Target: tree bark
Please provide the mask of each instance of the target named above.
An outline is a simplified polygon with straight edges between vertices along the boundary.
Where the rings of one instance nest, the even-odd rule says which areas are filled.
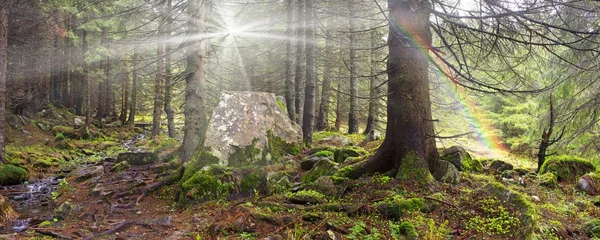
[[[167,41],[166,46],[166,52],[167,56],[165,58],[165,82],[164,110],[166,114],[167,118],[167,122],[168,136],[174,139],[175,135],[175,128],[174,121],[175,109],[171,106],[172,98],[172,81],[171,58],[171,46],[170,41]],[[167,38],[166,40],[169,40],[172,30],[172,24],[173,18],[171,17],[172,11],[172,0],[167,0],[167,9],[168,13],[166,30],[165,34]]]
[[[295,78],[294,80],[295,84],[295,113],[296,117],[295,122],[300,124],[300,116],[302,116],[302,111],[301,100],[303,99],[301,93],[302,89],[302,60],[304,39],[305,35],[304,22],[304,0],[297,0],[297,19],[296,23],[297,27],[296,40],[296,55]]]
[[[292,121],[295,121],[294,86],[294,83],[292,77],[292,66],[293,62],[292,55],[292,41],[288,40],[286,43],[285,69],[285,94],[286,104],[288,115]],[[294,5],[294,0],[287,0],[287,19],[286,36],[292,39],[293,35],[293,28],[292,26]]]
[[[335,124],[334,126],[336,131],[339,131],[340,129],[343,117],[343,112],[342,105],[344,98],[343,99],[342,88],[342,80],[341,78],[342,68],[341,65],[338,69],[337,85],[336,100],[336,115]]]
[[[107,111],[106,98],[108,97],[108,93],[104,90],[106,90],[105,84],[107,84],[109,71],[108,68],[108,60],[106,55],[100,63],[100,67],[104,72],[104,78],[102,81],[98,81],[97,89],[97,109],[96,118],[101,119],[107,116]],[[106,44],[107,32],[105,28],[101,34],[101,42],[104,46]]]
[[[314,28],[313,18],[314,12],[312,4],[313,4],[312,0],[305,0],[306,8],[306,17],[305,15],[306,23],[306,70],[305,95],[304,103],[303,120],[302,128],[303,132],[303,141],[306,147],[310,147],[312,143],[313,127],[313,122],[315,109],[315,73]]]
[[[128,95],[129,89],[129,72],[127,66],[127,55],[123,54],[122,65],[122,72],[121,93],[121,111],[119,116],[119,120],[124,125],[127,119],[127,114],[129,102]]]
[[[321,98],[320,105],[316,122],[316,130],[322,131],[328,128],[328,118],[330,101],[331,85],[332,72],[333,68],[332,63],[333,41],[331,36],[326,35],[326,39],[324,56],[325,62],[321,92]],[[327,22],[327,30],[332,24],[332,18],[330,17]]]
[[[164,42],[159,42],[157,46],[157,68],[155,80],[154,93],[154,100],[152,132],[152,136],[158,136],[161,131],[161,119],[163,107],[163,100],[164,96],[163,93],[164,85],[163,87],[164,80],[164,76],[165,64],[163,59],[165,51],[165,46]]]
[[[90,125],[92,120],[91,117],[92,108],[91,105],[91,84],[89,80],[89,61],[87,57],[86,57],[88,49],[88,38],[87,40],[88,35],[87,30],[83,29],[82,32],[82,48],[83,70],[83,80],[82,85],[85,90],[83,94],[85,98],[84,102],[85,115],[86,119],[85,122],[85,126],[87,129]]]
[[[5,152],[5,134],[6,98],[6,85],[7,63],[8,30],[8,4],[0,4],[0,163],[6,163]]]
[[[188,39],[194,39],[188,43],[187,70],[185,96],[185,106],[184,110],[185,118],[184,136],[180,151],[179,161],[182,164],[191,159],[194,153],[201,147],[207,126],[206,105],[206,70],[207,58],[206,47],[208,39],[195,39],[192,37],[204,34],[206,30],[206,18],[211,5],[210,1],[204,0],[190,0],[188,3],[188,13],[190,17],[188,24]]]
[[[137,64],[138,54],[136,49],[132,57],[132,87],[130,104],[129,109],[130,111],[127,123],[133,125],[135,121],[136,107],[137,96],[138,82],[138,75]]]
[[[358,133],[358,116],[357,110],[358,106],[357,89],[358,89],[356,75],[355,77],[356,69],[356,44],[355,21],[355,8],[353,0],[347,0],[350,15],[349,24],[349,59],[348,66],[350,73],[350,104],[348,126],[348,134]]]
[[[376,87],[378,86],[376,74],[377,70],[377,65],[376,58],[377,54],[376,47],[378,39],[377,37],[376,30],[372,30],[370,33],[371,41],[371,47],[370,58],[371,62],[370,66],[370,70],[369,89],[369,97],[368,116],[365,130],[363,134],[367,134],[375,129],[378,120],[379,104],[379,96],[380,90]]]
[[[432,124],[430,117],[431,107],[429,98],[428,61],[427,55],[431,40],[429,17],[430,2],[413,0],[409,2],[402,0],[388,0],[390,22],[388,39],[389,53],[387,69],[388,73],[388,99],[387,110],[388,118],[385,138],[381,146],[375,154],[367,161],[350,173],[347,177],[356,178],[364,174],[397,172],[409,167],[419,168],[412,172],[416,174],[431,171],[428,167],[427,155],[430,142],[428,138],[433,138],[433,128],[427,125]],[[400,35],[402,31],[410,34],[411,38]],[[414,179],[420,179],[420,176],[403,176]],[[403,31],[396,30],[401,26]],[[408,39],[417,39],[412,42]]]

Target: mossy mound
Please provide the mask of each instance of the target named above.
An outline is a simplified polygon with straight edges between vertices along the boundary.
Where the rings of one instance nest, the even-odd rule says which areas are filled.
[[[219,159],[211,154],[209,150],[205,149],[201,149],[196,152],[196,153],[192,158],[191,160],[185,163],[185,170],[182,179],[182,181],[186,181],[188,179],[195,173],[201,169],[206,166],[212,165],[216,165],[219,163]]]
[[[473,199],[478,199],[475,203],[484,214],[471,217],[467,225],[476,231],[488,232],[492,230],[495,234],[520,239],[530,239],[536,226],[538,216],[535,208],[522,194],[509,189],[500,183],[496,182],[490,182],[477,191],[472,193]]]
[[[234,169],[233,174],[235,182],[239,187],[238,190],[238,194],[245,196],[247,196],[258,193],[265,193],[266,191],[267,172],[261,167],[245,167],[247,168]]]
[[[577,157],[571,156],[562,155],[560,156],[553,156],[548,158],[541,167],[538,174],[544,174],[550,172],[555,174],[557,178],[558,182],[564,182],[573,183],[577,181],[580,177],[586,173],[593,172],[596,170],[592,163],[585,159]]]
[[[381,214],[391,219],[398,220],[402,218],[406,213],[413,211],[420,211],[426,207],[425,200],[422,198],[404,198],[398,195],[394,195],[394,196],[386,200],[374,204],[371,206]]]
[[[330,176],[334,174],[338,171],[337,163],[331,161],[326,159],[321,159],[323,160],[320,160],[313,166],[311,170],[306,173],[301,179],[302,182],[307,183],[312,182],[318,179],[319,177],[324,176]]]
[[[538,176],[538,180],[540,185],[542,186],[546,186],[547,187],[552,188],[556,187],[558,183],[557,178],[555,174],[550,172],[548,172]]]
[[[338,163],[343,163],[347,158],[352,157],[356,157],[363,156],[368,154],[368,152],[362,148],[358,147],[343,147],[345,148],[340,148],[335,151],[334,154],[334,161]]]
[[[0,167],[0,185],[10,185],[19,184],[23,182],[27,179],[27,170],[24,169],[10,164],[5,164],[1,166]]]
[[[287,194],[288,201],[291,203],[298,204],[319,204],[327,202],[326,196],[319,192],[314,190],[302,190],[295,193],[293,193]]]
[[[188,198],[200,201],[216,200],[221,199],[227,199],[235,187],[231,178],[232,174],[229,169],[225,169],[221,166],[216,165],[212,165],[206,167],[202,170],[196,172],[183,183],[182,186]]]

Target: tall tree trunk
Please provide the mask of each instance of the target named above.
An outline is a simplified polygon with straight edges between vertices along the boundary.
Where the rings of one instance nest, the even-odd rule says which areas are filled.
[[[109,71],[108,68],[108,60],[106,56],[100,62],[100,69],[102,69],[104,73],[104,77],[102,81],[98,81],[97,88],[97,109],[96,118],[99,119],[105,118],[108,115],[107,112],[106,98],[108,97],[108,93],[104,90],[106,90],[105,84],[107,84]],[[103,29],[101,36],[101,44],[105,45],[108,32],[106,29]]]
[[[332,69],[333,71],[332,61],[333,43],[332,36],[326,36],[325,50],[324,57],[325,64],[323,74],[323,79],[321,91],[321,98],[320,105],[316,122],[316,130],[322,131],[328,128],[328,119],[330,99],[331,85]],[[326,30],[332,25],[332,18],[330,17],[327,22]]]
[[[334,126],[336,131],[339,131],[343,120],[343,114],[342,105],[344,98],[343,100],[342,85],[342,81],[341,77],[342,73],[342,66],[338,67],[338,77],[336,78],[337,82],[336,103],[336,117]]]
[[[158,43],[157,50],[157,67],[154,90],[154,103],[152,131],[152,136],[156,136],[160,134],[161,130],[161,121],[162,111],[164,106],[163,101],[164,96],[163,93],[164,85],[163,87],[165,66],[164,61],[165,45],[162,41]]]
[[[92,120],[91,117],[92,108],[91,105],[91,84],[89,80],[89,61],[87,57],[86,57],[88,49],[88,38],[87,40],[88,35],[87,30],[83,29],[82,32],[82,47],[83,69],[83,78],[82,85],[85,90],[83,94],[85,98],[84,102],[85,115],[86,119],[85,122],[85,126],[87,129],[90,125]]]
[[[348,66],[350,73],[350,104],[348,126],[348,133],[352,134],[358,132],[358,114],[357,110],[358,106],[357,89],[358,89],[356,77],[355,75],[356,71],[356,49],[355,16],[355,3],[351,0],[347,0],[350,15],[349,24],[349,61]]]
[[[182,144],[180,148],[180,155],[179,162],[183,163],[191,159],[194,153],[201,147],[207,126],[206,105],[206,69],[207,59],[206,47],[208,39],[203,39],[197,40],[194,36],[205,34],[206,28],[206,18],[211,5],[210,1],[204,0],[190,0],[188,3],[188,13],[190,17],[188,24],[188,31],[187,35],[190,42],[188,43],[187,70],[185,96],[185,106],[184,110],[185,118],[184,136]]]
[[[376,47],[378,40],[376,30],[372,30],[370,33],[371,41],[371,46],[370,59],[371,61],[370,68],[369,91],[369,97],[368,116],[365,130],[364,134],[368,134],[370,132],[375,129],[378,120],[379,102],[379,90],[377,87],[378,84],[376,75],[377,71],[377,65],[376,58],[377,54]]]
[[[119,120],[124,125],[127,119],[127,114],[129,102],[128,96],[129,86],[129,75],[127,65],[127,55],[123,54],[122,65],[122,72],[121,93],[121,108],[120,106],[121,111],[119,116]]]
[[[306,8],[306,17],[305,15],[306,23],[306,70],[305,95],[304,103],[303,120],[302,128],[303,132],[303,141],[306,147],[310,147],[312,143],[313,127],[313,122],[315,109],[315,74],[314,27],[313,19],[314,15],[313,4],[312,0],[305,0]]]
[[[6,163],[5,152],[5,126],[6,106],[6,85],[7,63],[8,30],[8,4],[4,3],[5,4],[0,4],[0,163]]]
[[[381,146],[375,154],[367,161],[350,173],[347,177],[356,178],[364,174],[376,173],[397,172],[397,177],[401,179],[425,180],[429,174],[427,157],[429,145],[428,138],[433,138],[433,127],[427,126],[433,124],[430,118],[431,107],[429,97],[428,66],[427,53],[431,43],[430,24],[429,20],[431,3],[428,1],[406,0],[388,0],[388,5],[390,21],[388,42],[389,52],[387,69],[388,75],[388,95],[386,136]],[[414,37],[415,41],[400,35],[399,26],[408,34]]]
[[[138,78],[137,61],[139,57],[136,49],[132,57],[132,87],[130,104],[129,109],[130,111],[127,123],[133,125],[135,122],[136,108],[137,96],[138,82]]]
[[[296,38],[296,53],[295,80],[294,78],[295,86],[295,115],[296,117],[295,122],[300,124],[300,117],[302,113],[302,109],[301,102],[303,98],[301,97],[302,85],[302,58],[304,46],[303,47],[305,34],[304,23],[304,0],[297,0],[296,27],[297,27]]]
[[[173,18],[171,17],[172,13],[172,0],[167,0],[167,8],[168,14],[166,30],[166,53],[167,55],[165,59],[165,85],[164,110],[166,114],[167,118],[167,122],[168,136],[174,139],[175,135],[175,128],[174,121],[175,109],[171,106],[172,98],[172,79],[171,56],[171,45],[169,41],[172,30],[172,26]]]
[[[292,66],[293,62],[292,55],[292,41],[288,40],[286,43],[285,68],[285,96],[286,104],[288,115],[292,121],[295,121],[294,86],[294,83],[292,77]],[[287,19],[286,36],[292,39],[293,35],[293,25],[292,27],[294,4],[294,0],[287,0]]]

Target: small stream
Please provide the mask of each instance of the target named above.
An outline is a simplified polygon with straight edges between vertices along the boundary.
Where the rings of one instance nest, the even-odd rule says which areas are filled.
[[[53,211],[56,206],[51,194],[54,191],[58,190],[58,185],[63,178],[61,177],[49,177],[47,178],[17,185],[5,186],[0,187],[0,194],[4,195],[11,203],[14,209],[19,215],[19,219],[14,223],[2,229],[2,232],[10,231],[11,232],[20,232],[28,228],[31,222],[38,222],[46,220],[51,220],[53,217]]]

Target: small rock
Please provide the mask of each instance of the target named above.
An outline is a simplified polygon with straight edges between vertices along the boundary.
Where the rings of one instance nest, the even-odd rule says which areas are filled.
[[[595,196],[599,194],[600,194],[600,177],[598,173],[593,172],[584,175],[580,177],[576,186],[576,188],[587,193],[589,195]]]
[[[365,141],[369,142],[382,139],[381,138],[381,135],[377,130],[373,129],[372,130],[368,132],[366,136]]]
[[[142,211],[136,211],[137,216],[138,215],[141,215],[142,213]]]
[[[74,119],[74,125],[79,127],[83,126],[84,122],[85,123],[81,118],[77,117]]]
[[[494,174],[499,174],[507,170],[511,170],[514,169],[513,165],[510,164],[500,160],[493,160],[488,169]]]
[[[435,179],[441,182],[447,183],[454,184],[458,183],[460,180],[460,174],[456,167],[448,161],[441,160],[438,162],[438,166],[434,174]]]
[[[178,230],[174,232],[168,237],[167,236],[166,240],[173,240],[186,239],[188,234],[190,233],[190,231],[185,229],[181,229],[183,230]]]
[[[100,177],[104,175],[104,167],[100,165],[96,166],[91,166],[81,165],[74,170],[69,174],[75,177],[76,181],[81,182],[87,180],[91,178]]]
[[[284,239],[281,235],[277,234],[275,235],[269,236],[262,239],[263,240],[284,240]]]
[[[154,153],[150,152],[128,152],[124,153],[120,153],[117,158],[117,161],[122,162],[120,161],[125,161],[131,165],[134,166],[146,165],[148,164],[157,163],[159,160],[158,156]]]
[[[541,202],[541,200],[538,196],[534,195],[530,197],[536,202]]]
[[[347,184],[343,183],[337,184],[334,183],[331,176],[321,176],[314,182],[314,186],[316,190],[328,196],[341,197],[344,193],[347,188]]]
[[[79,205],[73,204],[68,201],[61,203],[53,212],[55,218],[60,219],[65,219],[72,214],[73,214],[77,213],[81,211],[81,207]]]
[[[322,176],[330,176],[337,172],[338,168],[336,163],[326,159],[322,159],[317,162],[310,171],[306,173],[306,175],[301,178],[301,181],[305,183],[311,182],[316,180],[317,179]]]

